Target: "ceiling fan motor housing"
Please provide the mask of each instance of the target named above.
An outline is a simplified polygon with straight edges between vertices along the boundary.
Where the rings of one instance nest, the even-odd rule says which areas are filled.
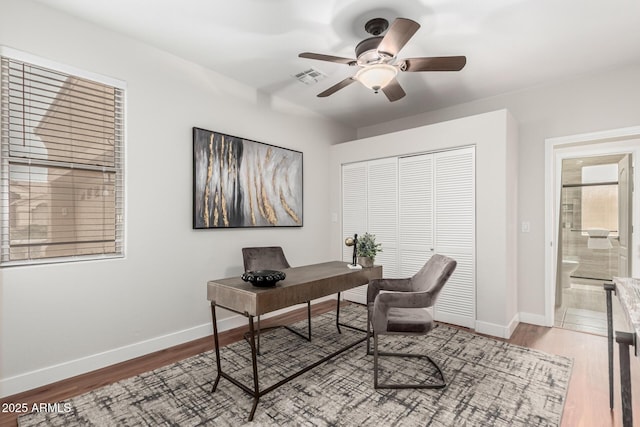
[[[394,57],[386,53],[378,51],[378,47],[383,38],[382,36],[375,36],[361,41],[356,47],[355,51],[358,65],[365,66],[370,64],[386,62]]]

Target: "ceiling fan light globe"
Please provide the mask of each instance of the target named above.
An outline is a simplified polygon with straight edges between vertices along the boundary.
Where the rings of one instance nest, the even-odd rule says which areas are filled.
[[[356,73],[355,78],[366,87],[373,90],[376,92],[388,85],[396,76],[398,72],[397,68],[388,64],[372,64],[374,65],[365,66]]]

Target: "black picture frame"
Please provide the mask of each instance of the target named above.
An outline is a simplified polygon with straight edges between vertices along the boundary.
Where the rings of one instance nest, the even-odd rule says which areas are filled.
[[[303,152],[297,151],[209,130],[193,127],[193,229],[206,229],[266,227],[303,227]]]

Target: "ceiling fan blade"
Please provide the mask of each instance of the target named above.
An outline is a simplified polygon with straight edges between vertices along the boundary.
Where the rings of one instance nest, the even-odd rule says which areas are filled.
[[[320,54],[308,52],[304,52],[297,55],[302,58],[312,59],[344,64],[351,65],[355,65],[357,60],[348,58],[340,57],[329,55]]]
[[[319,97],[326,97],[330,95],[347,86],[356,81],[353,77],[349,77],[332,86],[326,90],[317,95]]]
[[[398,81],[394,78],[389,84],[382,88],[382,90],[389,100],[391,102],[397,101],[402,98],[406,95],[405,91],[403,90]]]
[[[399,68],[403,71],[411,72],[432,71],[460,71],[466,64],[466,56],[451,56],[449,57],[431,57],[413,58],[405,59],[403,64]]]
[[[383,52],[395,57],[400,50],[402,49],[412,36],[416,33],[420,26],[417,22],[404,18],[397,18],[392,24],[378,46],[378,51]]]

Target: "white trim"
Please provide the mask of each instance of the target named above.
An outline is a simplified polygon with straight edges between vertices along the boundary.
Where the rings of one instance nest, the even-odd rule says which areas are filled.
[[[568,157],[587,156],[629,152],[633,152],[634,164],[640,156],[640,146],[629,144],[626,140],[640,137],[640,126],[631,127],[553,138],[546,138],[545,143],[545,303],[544,326],[551,327],[554,323],[555,288],[557,263],[557,246],[556,242],[558,230],[557,212],[560,194],[556,190],[561,171],[561,160]],[[638,259],[638,249],[640,237],[640,233],[633,233],[632,265],[634,278],[640,270],[639,263],[633,261]],[[634,228],[638,227],[636,220],[640,203],[638,203],[638,193],[634,193],[633,213]],[[640,188],[640,173],[634,173],[634,182],[635,188]]]
[[[51,69],[108,85],[124,90],[126,90],[126,82],[121,80],[68,65],[47,59],[25,52],[2,45],[0,45],[0,56],[6,57],[38,66]]]
[[[478,333],[492,336],[507,339],[509,339],[517,326],[519,321],[518,318],[518,314],[516,313],[512,320],[506,325],[501,325],[493,323],[481,321],[475,321],[475,332]]]
[[[213,329],[211,321],[194,327],[95,354],[28,372],[0,380],[0,397],[9,396],[109,366],[205,337],[212,335]],[[234,315],[218,320],[218,331],[222,332],[247,325],[247,319],[241,315]],[[264,319],[306,306],[304,304],[290,307],[272,312],[262,317]],[[335,294],[312,301],[315,303],[335,299]]]
[[[541,326],[546,326],[546,319],[544,315],[524,312],[519,312],[519,322],[524,323]]]
[[[95,354],[28,372],[0,380],[0,396],[5,397],[38,387],[122,362],[190,341],[204,337],[212,334],[212,325],[208,323],[202,325],[143,341]],[[236,327],[233,319],[222,319],[225,328],[231,328]]]
[[[341,294],[343,299],[353,302],[365,305],[367,304],[366,299],[366,285],[362,287],[355,288],[348,290]]]

